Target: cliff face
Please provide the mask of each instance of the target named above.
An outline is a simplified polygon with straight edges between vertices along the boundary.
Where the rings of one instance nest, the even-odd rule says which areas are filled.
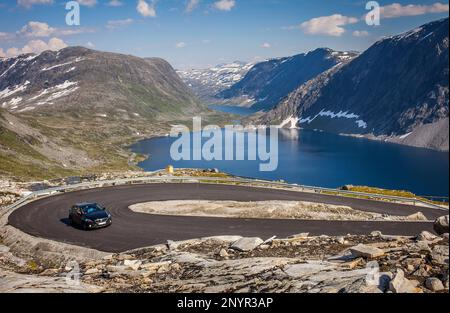
[[[280,102],[280,100],[293,91],[300,85],[313,78],[319,74],[342,62],[350,60],[356,56],[356,53],[348,52],[339,52],[324,48],[320,48],[305,54],[301,54],[290,57],[269,60],[254,65],[244,78],[229,88],[219,93],[217,97],[227,99],[243,97],[252,100],[254,109],[267,111],[271,109]]]
[[[448,30],[448,18],[427,24],[403,34],[384,39],[376,43],[361,55],[347,63],[339,65],[303,84],[282,101],[276,108],[261,117],[260,121],[266,124],[276,124],[291,118],[299,119],[297,126],[304,128],[317,129],[332,132],[354,134],[368,134],[379,136],[397,138],[397,142],[448,151],[448,106],[449,92],[448,86],[449,72],[448,47],[449,43]]]

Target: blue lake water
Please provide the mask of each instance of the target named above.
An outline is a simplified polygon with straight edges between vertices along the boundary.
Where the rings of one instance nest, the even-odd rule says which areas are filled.
[[[134,152],[146,154],[151,157],[138,165],[146,170],[151,171],[164,168],[170,164],[178,168],[217,168],[222,171],[241,176],[273,180],[285,180],[286,182],[325,187],[339,187],[347,184],[371,186],[392,189],[408,190],[422,196],[448,196],[449,182],[449,153],[428,150],[326,133],[303,130],[280,130],[279,139],[279,165],[277,170],[272,172],[262,172],[258,169],[261,161],[172,161],[170,154],[170,147],[176,139],[168,137],[145,140],[138,142],[131,147]],[[246,144],[237,148],[247,151]]]
[[[209,108],[217,111],[232,114],[243,116],[247,116],[257,112],[257,111],[251,108],[237,106],[227,105],[210,105]]]

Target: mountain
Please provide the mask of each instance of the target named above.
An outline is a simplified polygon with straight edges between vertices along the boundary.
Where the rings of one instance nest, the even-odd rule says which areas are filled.
[[[324,48],[320,48],[310,52],[284,58],[274,59],[259,63],[253,66],[244,78],[229,88],[217,94],[219,98],[229,99],[241,97],[245,97],[253,103],[253,108],[259,110],[270,110],[283,98],[302,84],[334,66],[342,62],[345,62],[353,58],[358,54],[351,52],[339,52]]]
[[[182,79],[194,92],[198,97],[206,101],[210,101],[213,99],[217,101],[214,97],[222,91],[230,87],[237,82],[241,80],[254,64],[237,61],[233,62],[234,63],[221,64],[211,68],[182,70],[177,71],[178,74]]]
[[[92,115],[107,116],[113,118],[121,118],[126,117],[132,119],[141,117],[150,119],[161,118],[168,118],[174,115],[181,115],[200,111],[202,108],[185,84],[180,79],[174,70],[166,61],[156,58],[149,58],[145,59],[126,55],[102,52],[79,47],[70,47],[57,52],[47,51],[37,55],[25,55],[0,61],[0,107],[4,108],[11,112],[22,113],[68,113],[80,115]]]
[[[427,24],[403,34],[380,40],[359,56],[348,63],[336,66],[300,86],[279,103],[275,109],[259,117],[259,121],[265,124],[279,124],[283,126],[299,127],[338,133],[365,135],[399,143],[441,150],[448,150],[449,80],[449,41],[448,30],[449,22],[448,18]]]
[[[0,60],[0,175],[15,176],[22,178],[49,178],[71,174],[90,173],[101,171],[133,169],[136,160],[141,158],[130,153],[126,147],[137,140],[154,136],[163,136],[168,133],[171,124],[182,123],[196,114],[204,113],[205,109],[178,76],[170,64],[160,58],[142,58],[126,55],[95,51],[79,47],[69,47],[57,52],[46,51],[38,55],[30,54]]]

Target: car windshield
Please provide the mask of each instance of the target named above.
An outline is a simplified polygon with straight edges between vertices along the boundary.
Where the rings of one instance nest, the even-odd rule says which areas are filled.
[[[101,211],[103,211],[103,209],[99,206],[96,204],[90,204],[88,205],[87,205],[80,207],[82,211],[83,214],[89,214]]]

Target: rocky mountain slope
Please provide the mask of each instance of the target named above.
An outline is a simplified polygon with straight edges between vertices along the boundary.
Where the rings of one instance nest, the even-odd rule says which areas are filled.
[[[449,56],[448,51],[449,41],[448,30],[449,18],[427,24],[403,34],[380,40],[358,57],[348,63],[336,66],[302,85],[280,102],[275,109],[260,117],[260,122],[267,124],[279,124],[283,126],[317,129],[330,132],[365,135],[405,144],[441,150],[448,150]]]
[[[131,155],[124,147],[135,140],[145,137],[166,134],[171,123],[180,122],[195,114],[206,110],[165,60],[154,58],[146,59],[119,54],[100,52],[79,47],[70,47],[57,52],[47,51],[37,55],[31,54],[0,60],[0,165],[0,175],[14,175],[20,177],[54,177],[87,170],[124,169],[132,167]]]
[[[87,113],[91,115],[134,118],[142,116],[150,118],[195,112],[201,109],[195,98],[168,63],[162,59],[154,58],[145,59],[118,54],[101,52],[79,47],[70,47],[57,52],[47,51],[37,55],[25,55],[4,60],[0,64],[0,106],[12,112],[67,112],[79,114]]]
[[[244,78],[229,88],[217,94],[219,98],[230,99],[241,97],[246,97],[253,104],[253,108],[260,110],[270,110],[283,98],[302,84],[334,66],[342,62],[350,60],[356,56],[356,53],[350,52],[342,52],[334,51],[330,49],[321,48],[310,52],[289,57],[270,60],[256,64],[247,74]]]
[[[242,79],[253,66],[255,64],[236,61],[232,63],[221,64],[211,68],[182,70],[177,71],[178,74],[183,80],[193,91],[200,98],[205,101],[219,101],[215,96],[222,91],[230,87]]]

